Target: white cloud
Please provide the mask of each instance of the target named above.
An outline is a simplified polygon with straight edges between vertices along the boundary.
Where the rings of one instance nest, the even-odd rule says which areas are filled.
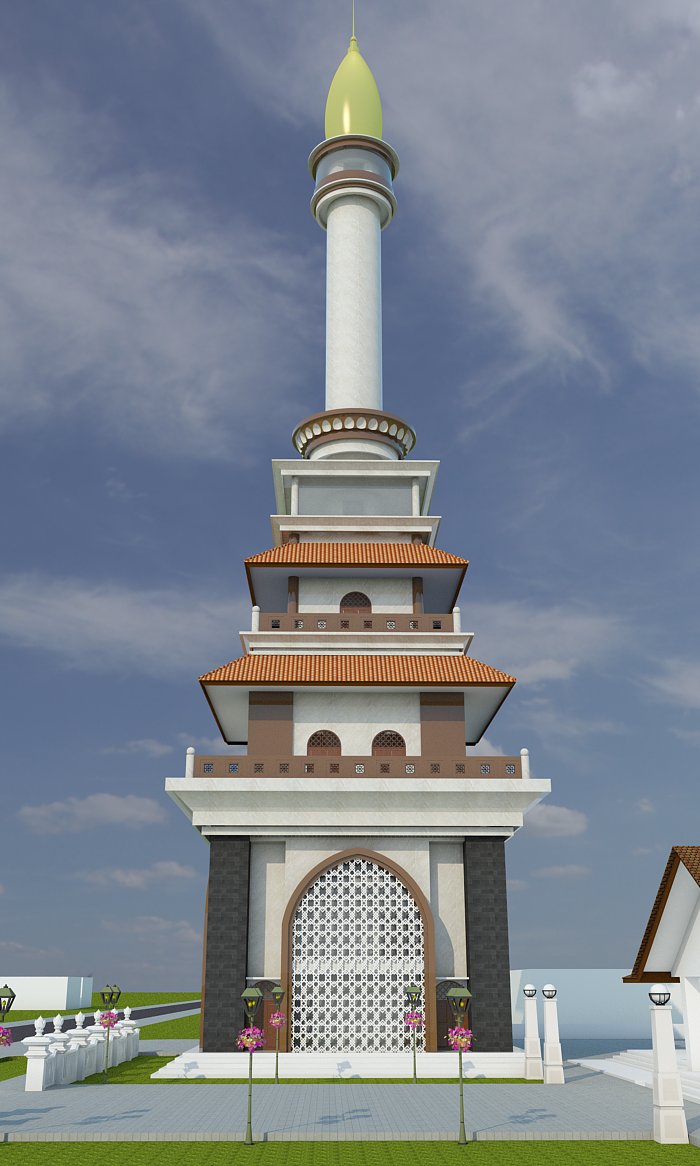
[[[661,672],[648,678],[648,683],[664,699],[689,709],[700,709],[700,663],[694,660],[687,660],[680,658],[668,658],[660,663]],[[682,731],[676,734],[681,735]]]
[[[493,744],[487,737],[483,737],[476,745],[467,747],[467,754],[477,756],[505,756],[504,750],[500,746]]]
[[[656,813],[656,808],[649,798],[643,797],[634,803],[634,809],[641,814],[647,815]]]
[[[74,877],[81,881],[102,886],[116,885],[129,889],[141,889],[156,883],[174,884],[181,880],[199,879],[199,873],[193,868],[174,861],[157,861],[147,868],[107,868],[78,872]]]
[[[0,402],[3,425],[45,423],[79,408],[115,438],[154,455],[177,453],[177,457],[229,457],[233,440],[243,449],[242,434],[259,429],[273,401],[277,411],[294,410],[294,393],[310,368],[318,322],[310,315],[309,258],[262,225],[232,216],[226,224],[205,213],[196,198],[181,190],[178,199],[165,179],[143,171],[107,176],[115,130],[107,118],[75,109],[61,92],[34,86],[20,108],[6,91],[0,91],[0,245],[4,260],[0,291]],[[106,487],[119,497],[124,484],[111,477]]]
[[[170,920],[157,916],[140,916],[132,919],[118,920],[109,918],[102,920],[102,926],[105,930],[138,935],[145,935],[150,937],[172,939],[186,943],[200,944],[202,939],[201,931],[195,929],[188,920]]]
[[[525,820],[525,826],[530,833],[541,836],[552,837],[562,837],[579,835],[587,830],[588,824],[587,816],[583,812],[547,803],[540,803],[527,813]]]
[[[98,793],[82,798],[70,797],[65,800],[33,806],[23,806],[18,812],[19,820],[32,831],[39,834],[53,834],[78,833],[87,828],[114,827],[137,829],[164,822],[166,815],[164,808],[155,800],[134,795],[116,795],[108,793]]]
[[[182,733],[177,735],[178,741],[186,748],[193,746],[199,754],[222,755],[226,754],[239,755],[245,751],[245,746],[237,745],[229,745],[219,736],[198,736],[194,734]]]
[[[137,589],[114,583],[93,583],[80,580],[52,579],[34,575],[0,579],[0,636],[19,646],[57,653],[70,665],[91,671],[132,670],[160,677],[202,671],[224,662],[225,644],[221,636],[228,628],[230,640],[229,660],[241,653],[236,631],[250,618],[248,606],[202,592],[189,592],[184,589]]]
[[[101,753],[108,754],[115,754],[126,753],[124,754],[142,753],[150,757],[157,758],[163,756],[172,752],[174,747],[150,738],[127,741],[123,746],[107,746],[100,750]]]
[[[480,629],[474,643],[473,654],[480,659],[513,672],[520,681],[531,683],[569,679],[587,666],[597,666],[619,647],[625,636],[624,622],[618,617],[588,610],[583,607],[547,606],[515,601],[500,601],[464,605],[463,624]]]
[[[576,879],[584,877],[591,873],[590,869],[584,866],[575,864],[567,864],[563,865],[556,865],[540,868],[532,872],[534,877],[553,879],[564,879],[571,878]]]
[[[592,742],[600,735],[613,735],[625,732],[625,727],[620,723],[608,720],[574,716],[558,708],[552,700],[540,696],[522,700],[521,705],[524,719],[528,727],[542,739],[552,742],[569,743],[576,741]]]
[[[616,117],[624,116],[641,109],[649,96],[649,80],[642,76],[626,77],[620,69],[609,61],[601,61],[583,66],[574,81],[573,89],[574,103],[577,112],[581,117],[593,120],[600,120],[611,116]]]

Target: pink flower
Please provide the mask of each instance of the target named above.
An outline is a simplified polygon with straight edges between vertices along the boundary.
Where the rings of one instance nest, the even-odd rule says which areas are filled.
[[[114,1011],[106,1011],[101,1014],[99,1023],[103,1028],[110,1029],[114,1028],[118,1021],[118,1013]]]
[[[264,1043],[264,1035],[263,1031],[255,1026],[251,1026],[242,1030],[239,1034],[236,1043],[239,1050],[245,1050],[251,1052],[263,1047]]]
[[[424,1019],[422,1011],[410,1010],[404,1014],[404,1021],[405,1025],[414,1028],[422,1027],[424,1024]]]
[[[471,1030],[458,1026],[448,1030],[448,1042],[453,1051],[467,1051],[471,1046],[473,1035]]]
[[[12,1040],[12,1033],[10,1029],[0,1025],[0,1046],[9,1046],[13,1043]]]
[[[284,1027],[286,1023],[286,1015],[280,1011],[276,1011],[271,1014],[269,1018],[269,1022],[272,1027],[276,1029],[280,1029]]]

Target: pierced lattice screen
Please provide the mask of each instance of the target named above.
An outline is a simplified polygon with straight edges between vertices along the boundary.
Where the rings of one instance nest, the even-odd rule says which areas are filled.
[[[371,612],[371,602],[366,594],[355,591],[346,594],[340,601],[340,611],[357,612]]]
[[[341,742],[337,734],[329,730],[319,730],[310,735],[307,745],[307,755],[322,753],[331,754],[341,754]]]
[[[406,751],[405,741],[402,735],[395,731],[385,730],[377,734],[374,738],[372,744],[372,751],[373,755],[385,755],[389,754],[398,755],[405,755]]]
[[[292,925],[291,1051],[308,1052],[397,1052],[411,1049],[411,1034],[404,1024],[405,988],[411,982],[423,984],[424,958],[424,929],[420,912],[409,891],[394,874],[364,858],[352,858],[323,872],[306,891],[295,913]],[[418,1030],[418,1048],[424,1048],[423,1029]]]

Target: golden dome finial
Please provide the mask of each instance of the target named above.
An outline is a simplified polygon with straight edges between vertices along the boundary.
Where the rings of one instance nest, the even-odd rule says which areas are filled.
[[[380,95],[372,73],[360,52],[355,32],[355,2],[352,0],[351,38],[348,49],[335,74],[328,93],[325,115],[325,138],[353,134],[382,138],[382,111]]]

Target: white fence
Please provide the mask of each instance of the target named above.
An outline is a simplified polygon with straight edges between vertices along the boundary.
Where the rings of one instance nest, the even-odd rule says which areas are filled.
[[[84,1028],[85,1017],[81,1012],[76,1015],[76,1027],[65,1034],[61,1031],[64,1019],[60,1014],[53,1021],[54,1032],[44,1035],[46,1021],[40,1016],[34,1023],[36,1036],[25,1038],[27,1064],[25,1091],[42,1091],[52,1086],[78,1081],[104,1070],[107,1032],[99,1023],[102,1014],[99,1010],[94,1013],[94,1024]],[[131,1009],[127,1007],[124,1011],[124,1019],[118,1022],[110,1032],[109,1041],[108,1068],[138,1057],[140,1032],[135,1021],[130,1020]]]

